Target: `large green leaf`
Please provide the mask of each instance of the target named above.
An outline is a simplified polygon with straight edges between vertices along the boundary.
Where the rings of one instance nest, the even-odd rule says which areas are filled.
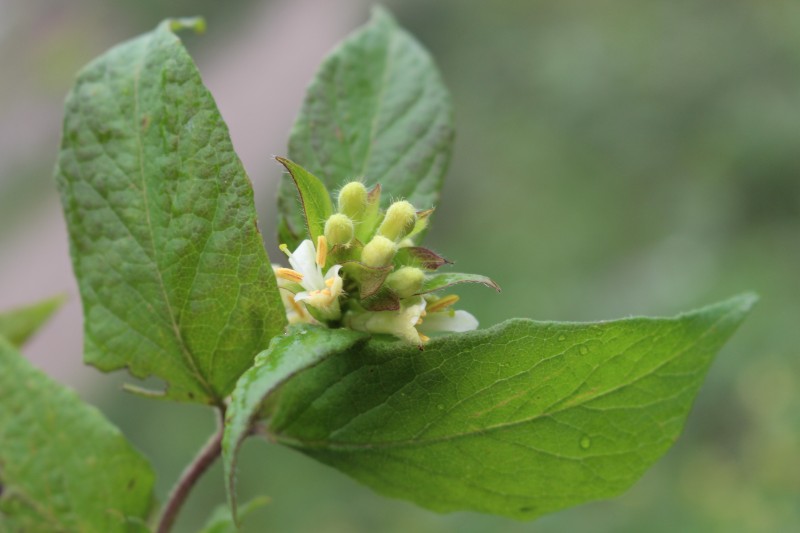
[[[756,298],[747,295],[673,318],[634,318],[598,323],[555,323],[516,319],[487,330],[451,336],[432,341],[421,353],[415,346],[376,340],[327,358],[286,383],[274,396],[268,430],[271,439],[299,450],[350,475],[386,495],[407,499],[436,511],[472,510],[526,519],[591,500],[611,497],[627,489],[675,442],[714,355],[747,313]]]
[[[148,463],[128,442],[118,429],[110,424],[96,409],[85,404],[71,391],[54,382],[32,366],[4,339],[0,337],[0,531],[102,532],[127,531],[129,519],[146,519],[152,500],[154,474]]]
[[[274,276],[257,227],[252,187],[232,147],[226,127],[190,56],[172,31],[195,21],[165,21],[156,30],[116,47],[83,69],[67,99],[62,145],[56,173],[68,225],[74,269],[79,283],[85,315],[85,361],[105,371],[128,366],[135,376],[157,375],[168,383],[168,398],[217,404],[230,392],[236,380],[252,363],[253,358],[286,323]]]
[[[376,7],[369,23],[347,39],[325,59],[309,88],[303,105],[290,136],[289,157],[322,180],[330,190],[350,180],[362,178],[367,185],[381,183],[383,203],[403,197],[419,208],[433,207],[437,202],[439,189],[450,158],[454,132],[450,97],[428,52],[409,34],[398,26],[385,10]],[[303,217],[291,179],[287,177],[282,182],[279,197],[282,241],[295,245],[303,235]]]
[[[249,435],[253,423],[257,418],[267,397],[279,386],[301,371],[318,363],[326,357],[349,349],[367,338],[366,334],[346,329],[331,329],[313,326],[291,328],[286,335],[274,338],[269,348],[257,356],[255,364],[240,378],[232,395],[231,400],[226,416],[223,443],[223,458],[230,505],[235,517],[236,514],[235,474],[237,453],[242,442]]]
[[[64,302],[65,296],[57,296],[27,306],[14,309],[0,313],[0,337],[4,337],[13,345],[18,347],[24,344],[51,316]]]

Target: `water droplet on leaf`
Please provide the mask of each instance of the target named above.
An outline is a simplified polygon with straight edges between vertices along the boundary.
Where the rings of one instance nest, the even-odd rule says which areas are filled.
[[[560,341],[564,341],[566,338],[566,336],[562,334],[563,335],[559,335],[558,340]]]
[[[590,448],[591,444],[591,440],[588,436],[584,436],[580,441],[580,444],[581,448],[586,449]]]

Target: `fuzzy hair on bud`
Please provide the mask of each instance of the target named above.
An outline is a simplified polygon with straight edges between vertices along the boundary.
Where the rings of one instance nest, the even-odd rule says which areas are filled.
[[[361,261],[367,266],[375,268],[387,266],[392,262],[397,249],[396,244],[391,240],[383,236],[377,235],[363,248],[361,256]]]
[[[331,246],[342,245],[347,245],[354,238],[354,225],[352,220],[345,214],[338,213],[329,217],[325,224],[324,233],[326,239]]]
[[[412,204],[405,200],[392,203],[387,211],[383,221],[379,228],[379,234],[388,238],[396,242],[401,240],[413,230],[416,224],[417,217],[416,210]]]
[[[357,181],[347,183],[340,191],[338,198],[338,208],[339,212],[355,220],[360,219],[366,209],[368,201],[368,193],[365,186],[361,183]]]
[[[407,298],[416,294],[421,290],[425,277],[424,272],[418,268],[406,266],[392,273],[387,277],[386,282],[389,288],[393,290],[399,298]]]

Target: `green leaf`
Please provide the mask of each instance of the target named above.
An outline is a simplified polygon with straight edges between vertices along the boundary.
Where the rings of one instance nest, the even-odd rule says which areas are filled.
[[[286,158],[276,157],[276,160],[286,167],[299,195],[303,213],[311,240],[316,245],[318,236],[324,235],[325,222],[334,212],[330,194],[325,186],[320,180],[300,166]],[[297,243],[293,242],[293,249]]]
[[[500,292],[500,287],[492,280],[485,276],[475,274],[453,273],[437,273],[428,275],[425,280],[419,294],[425,294],[445,289],[453,285],[463,283],[479,283]]]
[[[304,328],[295,327],[283,336],[274,338],[268,349],[257,356],[255,364],[240,378],[232,395],[226,416],[223,444],[223,457],[229,502],[234,515],[236,517],[235,471],[236,467],[236,455],[241,444],[250,432],[252,424],[257,418],[267,397],[280,385],[299,372],[318,363],[330,355],[347,350],[367,338],[365,334],[345,329],[330,329],[322,327],[308,326]]]
[[[437,203],[442,182],[450,157],[454,133],[450,96],[428,52],[383,9],[375,8],[370,22],[348,38],[326,58],[309,87],[304,103],[291,133],[289,144],[289,157],[319,177],[331,191],[352,179],[363,179],[367,185],[381,183],[385,208],[392,199],[404,198],[420,209],[431,207]],[[283,238],[302,234],[303,215],[296,202],[292,182],[287,178],[282,181],[279,197],[279,207],[284,228]]]
[[[154,474],[149,464],[128,442],[118,429],[109,423],[99,411],[81,401],[75,393],[56,383],[30,365],[8,342],[0,337],[0,531],[68,531],[97,532],[127,531],[127,523],[131,520],[146,518],[153,496]]]
[[[615,496],[628,488],[675,442],[714,355],[741,322],[756,299],[750,294],[672,318],[634,318],[598,323],[557,323],[516,319],[487,330],[449,336],[430,342],[423,352],[401,343],[376,340],[331,356],[286,383],[273,397],[268,429],[269,437],[349,474],[382,494],[410,500],[435,511],[471,510],[527,519],[588,501]]]
[[[35,303],[31,305],[14,309],[0,313],[0,337],[6,338],[14,347],[21,347],[63,304],[66,298],[61,295]]]
[[[126,366],[139,378],[154,374],[168,382],[166,396],[171,399],[219,404],[271,337],[283,331],[285,318],[276,282],[258,230],[251,184],[232,146],[226,126],[187,51],[171,29],[193,22],[165,21],[154,31],[115,47],[83,69],[66,101],[63,138],[56,174],[69,231],[74,270],[79,283],[84,308],[85,361],[107,372]]]

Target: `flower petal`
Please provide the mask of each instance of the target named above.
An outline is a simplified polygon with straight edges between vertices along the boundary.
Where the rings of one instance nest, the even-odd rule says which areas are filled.
[[[449,312],[431,313],[424,318],[423,323],[417,328],[421,331],[426,333],[445,332],[463,332],[476,329],[479,325],[477,319],[467,311],[458,310],[453,313]]]
[[[303,275],[303,279],[301,285],[308,290],[319,290],[325,288],[324,283],[320,269],[316,263],[316,250],[311,240],[305,239],[289,257],[289,262],[293,269]]]

